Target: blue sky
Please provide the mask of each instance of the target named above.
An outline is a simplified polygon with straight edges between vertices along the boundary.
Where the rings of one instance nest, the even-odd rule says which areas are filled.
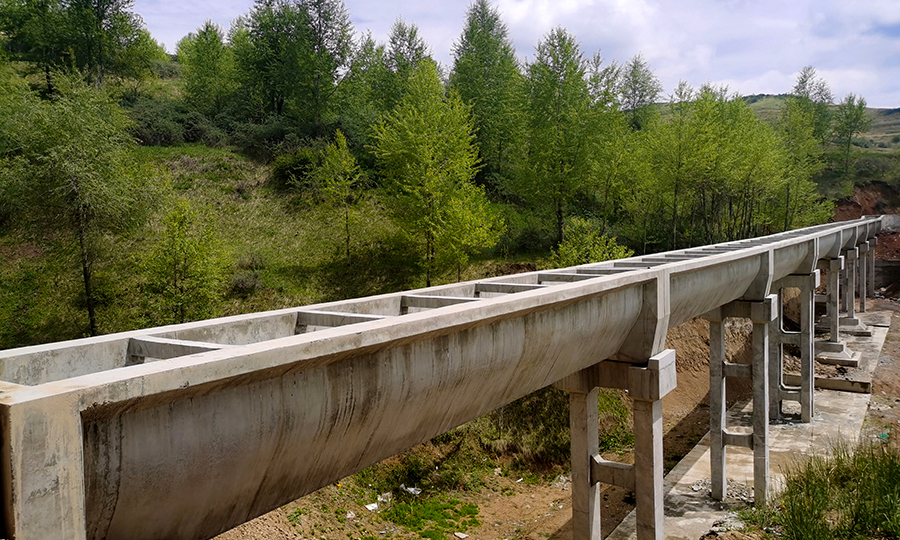
[[[682,79],[696,86],[706,82],[728,85],[730,90],[745,94],[789,92],[800,69],[810,64],[828,81],[837,101],[849,92],[864,95],[870,107],[900,108],[900,0],[869,0],[857,2],[846,0],[492,0],[503,16],[520,59],[532,58],[535,45],[550,29],[561,25],[578,38],[587,57],[599,49],[604,59],[623,63],[640,52],[663,83],[667,96]],[[450,66],[452,45],[461,32],[469,0],[444,0],[436,3],[419,0],[397,0],[387,1],[345,0],[357,33],[370,30],[378,41],[385,41],[392,23],[399,17],[418,25],[438,61]],[[210,19],[227,29],[236,16],[247,13],[253,0],[136,0],[134,10],[142,16],[150,32],[172,52],[178,39]]]

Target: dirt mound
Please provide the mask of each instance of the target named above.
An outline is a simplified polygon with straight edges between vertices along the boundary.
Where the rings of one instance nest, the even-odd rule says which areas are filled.
[[[863,188],[855,188],[853,196],[837,201],[834,212],[834,221],[845,221],[855,219],[867,215],[896,214],[900,205],[900,194],[894,189],[884,184],[874,183]]]

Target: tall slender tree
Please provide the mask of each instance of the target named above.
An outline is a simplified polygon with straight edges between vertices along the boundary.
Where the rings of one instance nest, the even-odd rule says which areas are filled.
[[[662,85],[650,68],[648,64],[641,54],[637,54],[623,67],[620,74],[619,88],[622,109],[627,112],[633,128],[637,130],[644,128],[657,115],[653,105],[662,92]]]
[[[868,130],[871,125],[871,119],[866,110],[866,102],[864,98],[850,93],[839,104],[834,114],[834,134],[841,146],[844,154],[844,175],[849,175],[851,168],[851,154],[853,137]]]
[[[506,26],[500,18],[499,12],[486,0],[476,0],[468,9],[466,25],[460,37],[453,46],[454,64],[450,77],[450,87],[456,89],[462,99],[471,105],[477,131],[477,139],[482,166],[476,178],[479,183],[495,189],[509,173],[517,152],[525,119],[521,113],[524,102],[524,82]]]
[[[178,59],[184,68],[182,74],[186,101],[205,114],[214,116],[222,111],[236,89],[236,83],[233,50],[225,43],[223,30],[209,19],[196,32],[189,34],[180,41],[177,46]]]
[[[11,141],[6,152],[0,154],[0,183],[13,197],[15,214],[34,234],[39,241],[60,242],[64,247],[74,248],[80,267],[90,335],[97,335],[100,329],[97,314],[98,301],[94,281],[95,268],[107,236],[121,231],[139,220],[150,190],[148,179],[133,167],[130,152],[133,145],[127,134],[128,120],[117,105],[102,93],[76,84],[68,88],[62,85],[56,97],[49,101],[27,96],[11,101],[0,100],[0,106],[12,106],[11,110],[0,111],[0,116],[12,120],[0,124],[0,140]]]
[[[535,61],[528,66],[528,154],[529,172],[524,187],[524,194],[538,204],[548,206],[553,218],[557,245],[563,241],[565,218],[576,195],[588,188],[591,180],[592,138],[596,135],[592,124],[591,97],[586,77],[586,63],[576,39],[563,28],[559,27],[550,31],[537,46]]]
[[[430,285],[436,272],[447,257],[460,261],[463,254],[475,247],[490,247],[496,242],[502,227],[500,220],[487,206],[484,193],[472,183],[477,166],[477,149],[474,143],[474,128],[469,109],[453,91],[445,95],[435,62],[422,60],[412,70],[407,91],[397,108],[376,125],[374,153],[395,197],[396,216],[409,235],[420,247],[426,275],[426,285]]]

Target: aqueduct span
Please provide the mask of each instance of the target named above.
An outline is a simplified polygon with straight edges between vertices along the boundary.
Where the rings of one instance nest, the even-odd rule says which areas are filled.
[[[806,419],[812,414],[812,309],[817,266],[827,271],[829,316],[835,338],[838,324],[852,323],[853,293],[859,287],[863,300],[880,218],[862,218],[748,240],[544,272],[535,272],[405,292],[143,330],[0,352],[2,530],[15,540],[126,539],[206,539],[552,383],[570,392],[573,463],[573,522],[576,539],[599,539],[598,481],[635,489],[639,538],[662,539],[662,444],[661,397],[675,386],[674,352],[662,350],[667,328],[704,314],[711,320],[711,423],[713,447],[713,495],[723,495],[725,445],[742,445],[754,448],[756,501],[766,496],[768,467],[767,416],[783,398],[802,401]],[[626,388],[635,400],[635,466],[604,462],[597,455],[596,388],[602,386]],[[724,426],[723,377],[744,376],[753,378],[755,419],[752,435],[732,433]],[[728,316],[748,317],[754,321],[754,359],[752,367],[725,363],[719,321]],[[778,357],[768,372],[768,357],[782,342],[801,345],[805,374],[800,389],[783,386]],[[804,309],[800,334],[781,331],[776,292],[786,286],[801,288]],[[816,353],[849,354],[836,339],[815,345]],[[841,319],[840,276],[848,284],[850,312]]]

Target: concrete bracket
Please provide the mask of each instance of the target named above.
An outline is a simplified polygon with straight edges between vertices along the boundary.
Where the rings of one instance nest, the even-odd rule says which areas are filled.
[[[742,299],[745,300],[755,301],[764,298],[769,295],[773,281],[774,265],[774,250],[770,249],[760,254],[759,270],[757,275],[746,291]]]
[[[677,386],[676,363],[676,350],[668,349],[650,358],[646,367],[630,366],[628,376],[628,390],[632,399],[644,401],[657,401],[669,393]]]
[[[635,491],[635,474],[633,465],[621,463],[605,460],[597,454],[591,457],[590,471],[591,479],[591,484],[603,483],[625,488],[631,491]]]

